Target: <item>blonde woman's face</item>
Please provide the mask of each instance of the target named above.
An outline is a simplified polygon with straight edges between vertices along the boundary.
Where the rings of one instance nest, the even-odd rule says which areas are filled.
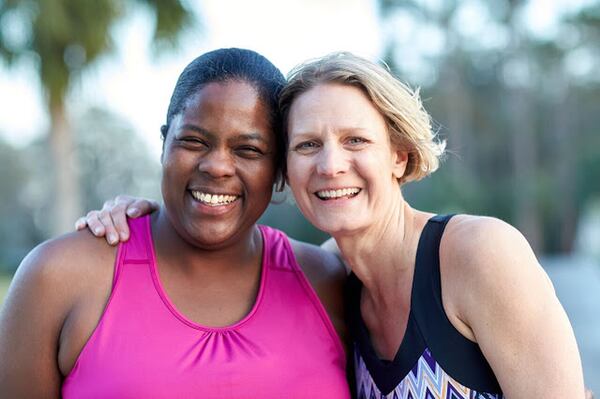
[[[302,94],[292,103],[288,120],[289,147],[287,160],[288,181],[299,207],[308,220],[318,228],[330,234],[346,234],[366,228],[386,217],[392,203],[399,198],[399,187],[397,180],[405,171],[407,158],[406,153],[392,148],[384,119],[365,94],[358,88],[347,85],[329,83],[319,85]]]

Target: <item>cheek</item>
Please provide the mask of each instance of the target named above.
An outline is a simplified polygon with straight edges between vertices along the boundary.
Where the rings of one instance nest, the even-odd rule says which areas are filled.
[[[270,201],[275,180],[275,167],[274,162],[266,162],[259,164],[255,162],[251,163],[242,163],[237,166],[237,170],[238,178],[242,180],[246,186],[246,188],[252,192],[252,197],[262,200]]]
[[[308,170],[309,166],[307,160],[302,159],[295,155],[290,155],[287,159],[287,175],[290,185],[298,183],[304,179],[305,181],[309,175]]]

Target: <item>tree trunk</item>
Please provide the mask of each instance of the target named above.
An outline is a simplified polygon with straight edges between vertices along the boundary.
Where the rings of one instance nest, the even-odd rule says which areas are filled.
[[[54,167],[54,188],[51,219],[51,232],[54,236],[74,230],[74,222],[82,214],[81,205],[81,196],[78,178],[78,165],[73,138],[67,118],[63,102],[52,105],[50,110],[51,122],[50,140],[52,163]]]
[[[512,118],[511,122],[512,130],[511,136],[512,146],[513,180],[514,184],[513,189],[515,204],[514,219],[518,229],[525,235],[534,251],[539,252],[542,248],[542,233],[540,217],[536,200],[537,188],[538,152],[535,134],[534,116],[531,96],[527,88],[514,89],[509,97]]]
[[[458,54],[446,59],[441,76],[442,87],[444,99],[444,107],[446,114],[447,127],[449,142],[449,150],[458,155],[449,165],[452,170],[452,176],[458,184],[466,182],[470,187],[475,180],[476,176],[475,169],[475,158],[471,136],[473,116],[473,109],[470,96],[467,88],[463,80],[464,78]]]
[[[576,155],[574,145],[577,141],[577,129],[573,128],[573,121],[577,108],[573,106],[567,85],[563,81],[563,86],[558,99],[564,99],[556,104],[555,117],[553,129],[556,154],[554,158],[556,188],[555,199],[555,211],[559,216],[559,238],[558,247],[559,251],[569,253],[573,250],[577,223],[577,205],[575,189],[575,163]]]

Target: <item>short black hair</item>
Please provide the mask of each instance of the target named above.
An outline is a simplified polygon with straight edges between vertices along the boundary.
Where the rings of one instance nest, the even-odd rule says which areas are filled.
[[[285,142],[283,135],[281,116],[278,105],[280,92],[286,83],[286,79],[279,69],[272,64],[267,58],[251,50],[236,48],[227,48],[212,51],[202,54],[187,65],[179,77],[172,94],[167,114],[166,124],[161,127],[161,137],[165,139],[173,118],[185,110],[187,100],[205,85],[216,82],[240,81],[249,83],[256,89],[260,98],[269,111],[270,124],[275,134],[276,139],[275,158],[277,174],[276,180],[278,189],[282,189],[285,157]]]

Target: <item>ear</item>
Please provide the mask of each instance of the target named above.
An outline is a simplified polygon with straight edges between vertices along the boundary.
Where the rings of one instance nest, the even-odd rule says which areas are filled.
[[[161,165],[163,165],[163,161],[164,157],[165,146],[167,138],[168,127],[166,125],[162,125],[160,129],[161,133],[162,146],[161,150],[160,161]]]
[[[392,150],[392,172],[394,177],[399,181],[405,174],[408,162],[408,151],[402,149],[396,148],[398,149]]]
[[[165,147],[165,140],[163,140],[163,142],[160,157],[160,162],[161,166],[164,166]]]

